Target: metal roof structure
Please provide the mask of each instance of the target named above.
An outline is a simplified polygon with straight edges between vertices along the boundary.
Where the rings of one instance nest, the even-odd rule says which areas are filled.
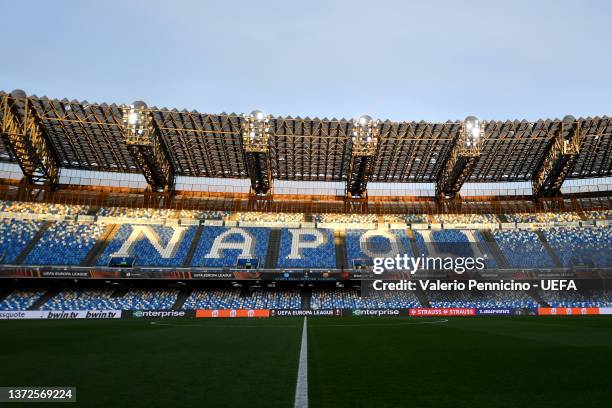
[[[50,154],[58,168],[130,173],[141,172],[141,165],[135,160],[124,137],[123,122],[125,106],[51,99],[29,95],[27,99],[28,114],[35,118]],[[213,114],[153,108],[147,108],[176,176],[231,178],[250,178],[241,132],[245,120],[241,114]],[[270,136],[268,142],[269,173],[276,180],[347,181],[351,156],[353,120],[277,117],[270,119]],[[368,179],[373,182],[435,183],[439,178],[457,143],[462,126],[462,122],[452,121],[444,123],[412,122],[380,121],[378,140]],[[562,127],[562,120],[547,119],[534,122],[522,121],[484,121],[480,153],[465,181],[474,182],[533,181]],[[579,137],[579,151],[575,154],[566,178],[612,177],[612,117],[577,118],[575,124]],[[4,132],[0,149],[0,161],[21,163],[7,126],[12,95],[0,91],[0,127]]]

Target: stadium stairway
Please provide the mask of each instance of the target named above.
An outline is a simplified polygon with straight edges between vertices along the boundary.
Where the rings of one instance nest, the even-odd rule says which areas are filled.
[[[242,286],[240,289],[240,295],[238,295],[242,298],[247,298],[252,297],[253,293],[253,288],[246,285],[242,285]]]
[[[508,268],[510,267],[508,262],[504,255],[500,249],[492,234],[490,230],[479,230],[482,235],[485,239],[485,241],[491,250],[492,254],[494,257],[497,265],[501,268]]]
[[[410,245],[413,255],[414,256],[418,256],[420,251],[419,250],[417,246],[414,233],[412,229],[409,228],[405,230],[409,239]]]
[[[184,267],[188,267],[191,265],[196,250],[204,229],[204,225],[199,225],[195,232],[194,237],[191,243],[188,251],[184,259],[182,266]]]
[[[53,223],[49,221],[45,221],[41,226],[32,239],[28,243],[15,260],[14,263],[18,265],[23,264],[26,258],[36,245],[44,234],[50,227]]]
[[[301,290],[300,288],[301,304],[301,308],[306,310],[307,309],[311,309],[311,305],[312,293],[311,289],[307,288],[302,288]]]
[[[38,310],[53,297],[59,293],[61,289],[51,289],[47,291],[41,296],[41,297],[30,306],[27,310]]]
[[[346,250],[346,235],[345,230],[334,230],[334,241],[336,257],[336,268],[343,270],[349,268],[347,255]]]
[[[550,305],[543,299],[538,291],[533,288],[527,292],[541,307],[550,307]]]
[[[263,267],[269,269],[274,269],[277,267],[278,257],[280,249],[280,239],[281,233],[280,229],[274,228],[270,232],[267,251],[266,256]]]
[[[497,214],[497,218],[498,218],[500,222],[504,223],[508,223],[509,221],[505,214]]]
[[[415,292],[414,292],[422,307],[426,308],[430,308],[431,306],[430,302],[426,294],[418,284]]]
[[[104,251],[107,246],[112,240],[116,234],[120,227],[118,224],[108,224],[105,228],[100,237],[96,242],[85,258],[81,261],[80,266],[88,266],[95,265],[97,260],[101,255]]]
[[[91,216],[97,216],[98,213],[100,209],[100,207],[96,205],[89,207],[89,209],[87,211],[86,215]]]
[[[173,306],[172,305],[172,310],[181,310],[185,302],[192,292],[192,288],[183,288],[185,289],[181,289]]]
[[[561,260],[559,257],[552,248],[544,236],[542,231],[538,229],[539,230],[535,230],[535,232],[542,244],[550,258],[552,259],[555,264],[556,267],[562,267],[563,265]]]
[[[126,288],[119,288],[112,293],[110,297],[113,298],[119,298],[123,297],[128,293],[129,289],[130,288],[124,287]]]

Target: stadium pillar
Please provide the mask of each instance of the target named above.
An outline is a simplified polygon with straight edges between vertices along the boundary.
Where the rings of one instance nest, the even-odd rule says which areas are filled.
[[[556,196],[560,195],[561,187],[565,179],[573,168],[580,151],[580,143],[581,123],[572,116],[568,115],[563,119],[544,156],[534,175],[532,182],[533,194],[535,198],[547,196]]]
[[[484,124],[474,117],[469,115],[464,121],[452,147],[448,158],[437,178],[436,187],[436,196],[439,200],[455,198],[460,190],[463,184],[471,174],[481,154],[480,149],[481,142],[484,136]]]
[[[59,168],[57,159],[48,140],[45,130],[40,121],[32,104],[23,91],[16,90],[9,94],[3,95],[1,101],[2,121],[0,131],[3,141],[19,165],[23,173],[26,184],[42,185],[52,188],[56,186],[59,180]]]
[[[353,135],[351,141],[351,154],[346,186],[346,197],[352,199],[367,198],[367,183],[370,178],[377,146],[379,131],[379,121],[375,121],[367,115],[363,115],[358,120],[353,123]]]
[[[123,106],[123,134],[130,154],[143,174],[152,191],[159,193],[173,193],[175,181],[174,168],[158,127],[151,113],[144,102],[138,101],[127,107]]]
[[[241,123],[242,143],[246,162],[246,166],[251,183],[251,193],[257,196],[269,196],[272,192],[273,185],[269,152],[270,124],[269,126],[270,117],[263,114],[261,111],[255,110],[248,115],[244,115],[243,120]]]

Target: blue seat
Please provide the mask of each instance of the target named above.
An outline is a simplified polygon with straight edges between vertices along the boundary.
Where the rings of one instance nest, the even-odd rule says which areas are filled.
[[[196,227],[180,227],[176,228],[159,225],[142,225],[124,224],[119,229],[111,241],[97,261],[98,265],[103,266],[107,265],[111,257],[118,254],[123,245],[133,236],[136,227],[140,231],[148,230],[154,242],[164,249],[160,252],[153,244],[147,235],[141,232],[131,244],[128,254],[120,254],[118,255],[131,256],[135,257],[135,265],[146,266],[162,266],[166,267],[175,266],[182,266],[195,234]],[[170,247],[169,245],[173,236],[180,238],[174,247]]]
[[[35,246],[26,258],[25,263],[32,265],[78,265],[85,258],[96,242],[104,230],[103,226],[95,224],[83,224],[72,222],[57,222],[52,225],[42,236]]]

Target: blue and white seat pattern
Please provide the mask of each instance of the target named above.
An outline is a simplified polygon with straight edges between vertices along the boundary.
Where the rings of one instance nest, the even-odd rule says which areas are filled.
[[[582,266],[612,267],[612,227],[607,226],[596,228],[553,228],[542,231],[545,238],[561,261],[563,267]]]
[[[93,224],[81,224],[73,222],[57,222],[46,231],[26,258],[25,263],[32,265],[78,265],[88,254],[93,247],[104,230],[103,225]]]
[[[426,294],[432,307],[446,307],[475,308],[537,308],[538,304],[528,293],[520,291],[500,291],[494,292],[490,291],[477,293],[464,291],[459,292],[447,291],[428,291]]]
[[[319,289],[313,290],[311,300],[311,308],[316,309],[326,309],[345,308],[368,309],[402,308],[421,307],[416,295],[412,292],[406,291],[391,292],[373,291],[366,296],[360,296],[356,289],[338,289],[325,290]]]
[[[2,263],[7,264],[14,262],[17,257],[18,257],[35,235],[42,223],[37,221],[8,219],[0,219],[0,254],[4,255]]]
[[[489,245],[481,233],[476,230],[458,230],[448,229],[450,230],[414,231],[416,246],[419,251],[419,255],[424,255],[432,257],[468,257],[475,258],[479,257],[485,259],[485,263],[488,268],[495,268],[497,263]]]
[[[103,253],[97,261],[97,265],[107,265],[111,257],[134,257],[135,265],[150,266],[182,266],[196,231],[196,227],[179,226],[171,227],[156,225],[140,225],[124,224],[120,228]]]
[[[53,297],[42,306],[41,310],[134,310],[171,309],[177,299],[179,290],[175,289],[136,289],[130,290],[122,296],[113,297],[113,289],[65,289]]]
[[[0,310],[7,311],[17,311],[26,310],[32,306],[45,292],[45,290],[29,290],[19,289],[12,292],[0,302]]]
[[[547,268],[554,267],[555,265],[536,233],[532,231],[522,230],[493,230],[492,234],[502,253],[512,268]]]
[[[295,290],[255,290],[248,296],[241,296],[240,289],[214,289],[208,290],[194,289],[183,305],[183,309],[286,309],[299,309],[301,306],[301,299],[299,291]]]
[[[410,244],[410,240],[405,230],[372,230],[350,229],[346,231],[346,251],[349,262],[356,259],[371,259],[377,257],[386,258],[406,254],[412,257],[412,252]]]
[[[278,266],[284,268],[334,268],[336,265],[336,257],[333,231],[329,229],[292,229],[282,228],[281,233],[280,248],[279,253]]]
[[[254,228],[248,227],[236,228],[216,227],[210,226],[204,229],[200,240],[195,250],[191,266],[204,267],[232,267],[236,266],[239,258],[258,259],[261,265],[266,257],[270,232],[270,229],[258,227]]]

